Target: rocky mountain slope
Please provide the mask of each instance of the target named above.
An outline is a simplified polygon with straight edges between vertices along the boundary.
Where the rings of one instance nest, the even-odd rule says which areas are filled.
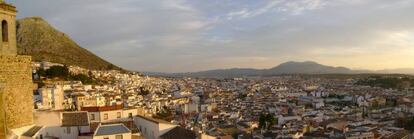
[[[29,17],[17,21],[17,37],[18,53],[24,55],[31,55],[34,61],[47,61],[69,65],[74,65],[90,69],[120,69],[120,68],[104,60],[92,53],[85,49],[81,47],[68,36],[65,34],[57,30],[47,23],[46,21],[39,17]]]

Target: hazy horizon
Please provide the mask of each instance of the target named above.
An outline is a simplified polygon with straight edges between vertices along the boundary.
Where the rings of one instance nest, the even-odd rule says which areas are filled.
[[[91,51],[106,60],[129,70],[158,72],[190,72],[216,69],[239,68],[247,68],[264,69],[273,67],[288,61],[313,61],[325,65],[346,67],[352,69],[378,70],[404,68],[414,68],[414,18],[410,18],[414,12],[414,1],[406,0],[395,1],[383,0],[290,0],[256,1],[243,0],[239,1],[223,0],[206,1],[198,0],[163,0],[159,1],[129,0],[118,1],[104,0],[74,0],[70,1],[60,0],[47,0],[27,1],[5,0],[17,6],[18,10],[18,18],[33,16],[38,16],[42,17],[59,30],[67,34],[81,46]]]
[[[365,71],[372,72],[391,71],[391,73],[396,73],[393,71],[405,70],[409,70],[409,74],[410,73],[414,72],[414,68],[391,68],[377,69],[373,69],[355,68],[351,68],[343,66],[335,66],[323,64],[316,61],[311,61],[308,60],[304,61],[288,61],[276,64],[276,65],[268,67],[262,68],[243,67],[237,67],[219,68],[215,68],[202,70],[194,71],[173,72],[167,72],[159,71],[161,72],[155,71],[140,71],[138,72],[153,73],[172,73],[170,74],[177,73],[183,73],[200,72],[216,70],[220,70],[239,69],[249,69],[262,70],[266,70],[277,67],[278,66],[281,64],[283,64],[289,62],[295,62],[299,63],[308,62],[314,62],[321,65],[326,66],[334,67],[338,68],[342,67],[343,68],[347,68],[351,70],[358,71]],[[404,74],[408,74],[405,72],[401,73]],[[385,73],[387,72],[383,72]]]

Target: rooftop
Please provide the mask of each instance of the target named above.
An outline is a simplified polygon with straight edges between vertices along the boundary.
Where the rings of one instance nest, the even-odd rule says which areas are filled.
[[[38,131],[42,129],[42,126],[33,126],[33,127],[29,129],[29,130],[24,133],[23,132],[23,136],[29,137],[33,137]]]
[[[197,137],[195,133],[193,131],[186,129],[182,127],[181,127],[178,126],[174,128],[160,136],[161,139],[195,139]]]
[[[102,125],[98,126],[98,127],[95,133],[95,136],[112,135],[118,134],[131,133],[131,131],[126,127],[122,124],[112,124],[108,125]]]
[[[84,111],[93,112],[108,111],[116,110],[120,110],[124,108],[122,105],[114,105],[112,106],[95,107],[82,107],[81,110]]]
[[[1,9],[12,12],[17,12],[16,7],[10,4],[8,4],[4,2],[0,2],[0,9]]]
[[[170,122],[159,119],[157,119],[150,117],[139,115],[135,116],[146,120],[157,124],[161,123],[168,124],[172,124]]]
[[[62,115],[62,126],[89,126],[89,121],[87,112],[63,112]]]

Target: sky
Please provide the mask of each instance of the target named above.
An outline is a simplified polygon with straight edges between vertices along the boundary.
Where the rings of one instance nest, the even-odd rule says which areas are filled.
[[[38,16],[42,17],[59,30],[66,33],[80,45],[108,61],[129,70],[159,72],[184,72],[231,68],[270,68],[287,61],[315,61],[322,64],[334,66],[343,66],[354,69],[369,69],[374,70],[400,68],[414,68],[414,0],[409,0],[5,0],[18,8],[18,18],[33,16]]]

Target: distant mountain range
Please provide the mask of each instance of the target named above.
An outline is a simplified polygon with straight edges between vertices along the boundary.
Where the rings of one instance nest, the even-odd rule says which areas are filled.
[[[31,17],[17,20],[17,41],[18,53],[22,55],[28,55],[32,56],[33,61],[46,61],[68,65],[72,65],[81,67],[89,69],[120,69],[120,68],[106,61],[85,49],[81,47],[75,42],[67,35],[57,30],[40,17]]]
[[[17,39],[18,53],[24,55],[31,55],[34,61],[46,61],[78,66],[89,69],[122,69],[106,61],[85,49],[81,47],[68,36],[65,34],[57,30],[40,17],[30,17],[18,20],[17,21]],[[160,73],[148,72],[144,73],[148,75],[171,76],[176,76],[180,77],[184,76],[195,77],[231,77],[254,76],[266,76],[286,74],[346,74],[369,73],[377,73],[392,74],[396,73],[401,74],[414,74],[414,69],[396,69],[372,71],[368,70],[354,70],[344,67],[325,66],[312,61],[296,62],[289,62],[283,63],[275,67],[268,69],[237,68],[227,69],[220,69],[197,72],[179,73]]]
[[[255,76],[267,76],[289,74],[358,74],[367,73],[400,74],[414,74],[414,69],[404,69],[382,70],[377,71],[365,70],[354,70],[344,67],[336,67],[323,65],[312,61],[299,62],[289,61],[291,62],[286,62],[279,65],[275,67],[268,69],[260,69],[242,68],[222,69],[203,71],[198,72],[176,73],[164,73],[144,72],[144,74],[151,75],[181,77],[185,76],[190,77],[232,77]]]

